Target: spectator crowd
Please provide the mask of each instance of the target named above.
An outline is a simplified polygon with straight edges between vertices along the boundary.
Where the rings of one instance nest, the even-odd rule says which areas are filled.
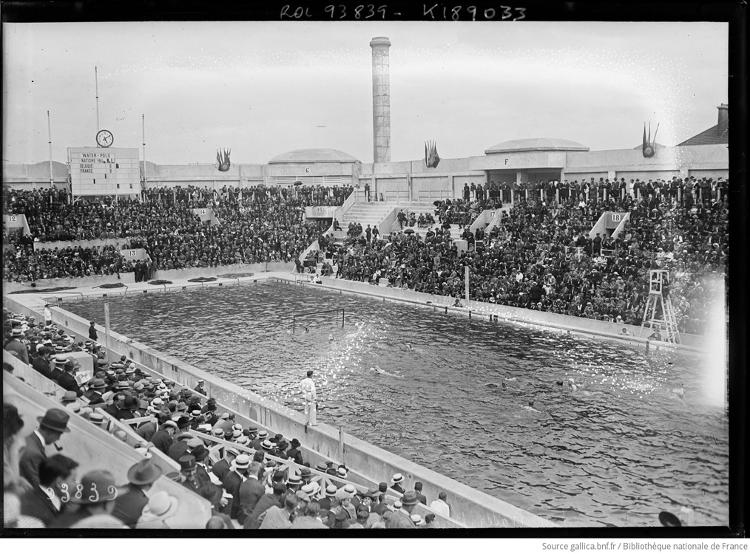
[[[114,238],[128,240],[122,247],[144,248],[151,259],[138,273],[145,280],[155,270],[213,267],[238,263],[295,262],[300,271],[299,255],[316,239],[326,256],[325,274],[376,283],[385,278],[390,286],[455,297],[462,295],[464,266],[471,268],[471,299],[630,324],[640,324],[648,292],[648,269],[663,268],[671,271],[670,289],[681,332],[700,332],[712,297],[712,275],[724,275],[727,251],[728,181],[722,179],[616,180],[603,179],[586,181],[464,184],[461,198],[436,201],[433,214],[398,213],[398,224],[405,233],[380,236],[377,229],[350,222],[343,244],[321,234],[319,224],[303,220],[305,206],[342,204],[352,187],[270,187],[206,189],[191,187],[145,189],[143,202],[134,200],[64,203],[50,191],[13,192],[4,199],[6,211],[27,214],[32,237],[11,237],[4,256],[5,280],[22,282],[45,278],[115,275],[136,269],[113,245],[35,249],[35,242],[64,238]],[[604,211],[628,212],[631,216],[620,236],[588,236],[591,229]],[[512,199],[513,203],[493,229],[469,228],[483,210],[500,209]],[[213,208],[218,223],[201,222],[195,208]],[[456,225],[469,248],[459,250],[449,230]]]
[[[447,200],[436,202],[435,216],[439,223],[424,233],[396,233],[380,238],[351,233],[344,243],[326,242],[325,254],[338,277],[378,284],[384,278],[389,286],[458,298],[464,295],[464,266],[470,269],[470,299],[634,325],[640,325],[649,291],[649,269],[670,270],[670,292],[680,332],[701,333],[712,301],[715,282],[724,277],[728,245],[726,181],[700,181],[694,186],[680,186],[675,182],[635,183],[638,199],[629,193],[602,195],[606,187],[590,189],[597,191],[587,196],[587,189],[565,183],[564,194],[553,188],[551,202],[519,196],[497,225],[486,233],[482,226],[473,232],[468,228],[483,210],[498,208],[503,204],[495,198]],[[604,211],[629,212],[630,218],[616,239],[605,233],[591,238],[588,234]],[[452,224],[461,227],[469,248],[460,249],[449,233]],[[546,190],[541,183],[536,191]]]
[[[16,233],[8,237],[9,249],[4,258],[5,281],[34,281],[38,279],[100,275],[113,275],[134,270],[135,264],[123,258],[114,245],[43,250],[38,243],[61,240],[74,241],[101,239],[126,239],[119,248],[145,248],[151,260],[147,271],[217,266],[240,263],[291,262],[313,241],[318,230],[318,223],[304,221],[305,206],[341,205],[353,187],[302,186],[293,187],[257,187],[246,189],[226,187],[216,190],[194,187],[157,188],[144,190],[144,201],[133,199],[76,200],[73,204],[62,203],[59,197],[40,190],[10,192],[5,199],[6,213],[26,214],[31,235],[26,238]],[[197,208],[212,208],[216,217],[214,222],[205,222],[193,211]]]
[[[182,528],[233,529],[297,529],[436,528],[435,514],[450,517],[446,494],[441,492],[428,506],[419,481],[411,490],[405,490],[405,478],[400,473],[370,489],[349,482],[347,466],[328,461],[312,466],[296,438],[289,439],[250,423],[242,424],[212,398],[206,398],[203,380],[191,389],[146,371],[124,356],[108,364],[96,339],[78,340],[49,321],[40,322],[3,310],[4,349],[58,386],[60,407],[48,409],[33,432],[21,438],[25,416],[11,403],[3,402],[4,524],[5,528],[102,528],[169,529]],[[126,475],[115,475],[104,467],[79,474],[75,453],[64,448],[71,417],[80,417],[112,434],[112,440],[129,441],[121,425],[129,425],[141,440],[131,445],[139,456]],[[177,498],[163,488],[155,493],[151,486],[164,476],[191,491]],[[84,352],[92,357],[95,375],[83,380],[72,352]],[[210,516],[197,516],[202,511],[178,504],[201,498],[210,503]],[[179,465],[180,470],[165,474],[156,457],[168,457]],[[74,494],[75,490],[112,492],[108,494]],[[4,370],[13,373],[14,365],[4,362]],[[90,336],[96,335],[93,321]]]

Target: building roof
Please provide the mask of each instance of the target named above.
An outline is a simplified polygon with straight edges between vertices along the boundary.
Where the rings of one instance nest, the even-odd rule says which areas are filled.
[[[528,139],[519,139],[502,142],[491,147],[485,150],[485,154],[512,152],[535,151],[589,151],[589,148],[576,142],[570,140],[557,138],[530,138]]]
[[[49,161],[27,164],[3,163],[3,181],[26,182],[44,182],[49,180],[49,174],[50,168]],[[67,181],[68,175],[68,169],[67,164],[53,160],[52,165],[53,180],[58,181]]]
[[[317,162],[350,163],[359,161],[351,155],[341,151],[332,149],[323,148],[321,149],[302,149],[290,151],[276,156],[269,161],[268,164],[293,163],[315,163]]]
[[[677,146],[689,146],[715,144],[728,144],[728,128],[726,127],[722,130],[718,124],[678,144]]]

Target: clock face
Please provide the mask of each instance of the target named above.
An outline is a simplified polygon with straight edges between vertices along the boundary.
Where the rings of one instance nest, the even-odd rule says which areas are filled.
[[[99,131],[96,136],[96,141],[99,146],[104,148],[108,147],[112,145],[114,140],[113,134],[108,130],[104,129]]]

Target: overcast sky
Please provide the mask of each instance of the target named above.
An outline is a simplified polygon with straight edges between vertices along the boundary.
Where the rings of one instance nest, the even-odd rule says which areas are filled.
[[[217,147],[232,147],[232,162],[264,163],[279,153],[300,148],[336,148],[367,162],[372,162],[371,37],[390,37],[392,161],[422,158],[425,139],[435,139],[441,158],[481,155],[491,145],[514,138],[557,137],[578,141],[594,150],[633,147],[641,142],[643,121],[660,122],[658,143],[673,145],[715,124],[718,104],[727,101],[727,25],[719,23],[403,23],[140,22],[136,23],[3,24],[3,159],[12,163],[48,160],[46,109],[52,112],[53,159],[66,162],[66,146],[94,146],[96,129],[94,66],[99,70],[100,126],[114,132],[116,146],[141,147],[141,113],[146,115],[147,158],[157,163],[213,163]]]

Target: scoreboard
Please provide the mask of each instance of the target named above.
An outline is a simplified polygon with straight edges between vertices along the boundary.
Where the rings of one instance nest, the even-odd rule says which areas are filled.
[[[141,195],[141,181],[139,157],[139,152],[137,148],[106,148],[84,147],[68,147],[68,161],[70,168],[71,183],[73,196],[96,196]]]

